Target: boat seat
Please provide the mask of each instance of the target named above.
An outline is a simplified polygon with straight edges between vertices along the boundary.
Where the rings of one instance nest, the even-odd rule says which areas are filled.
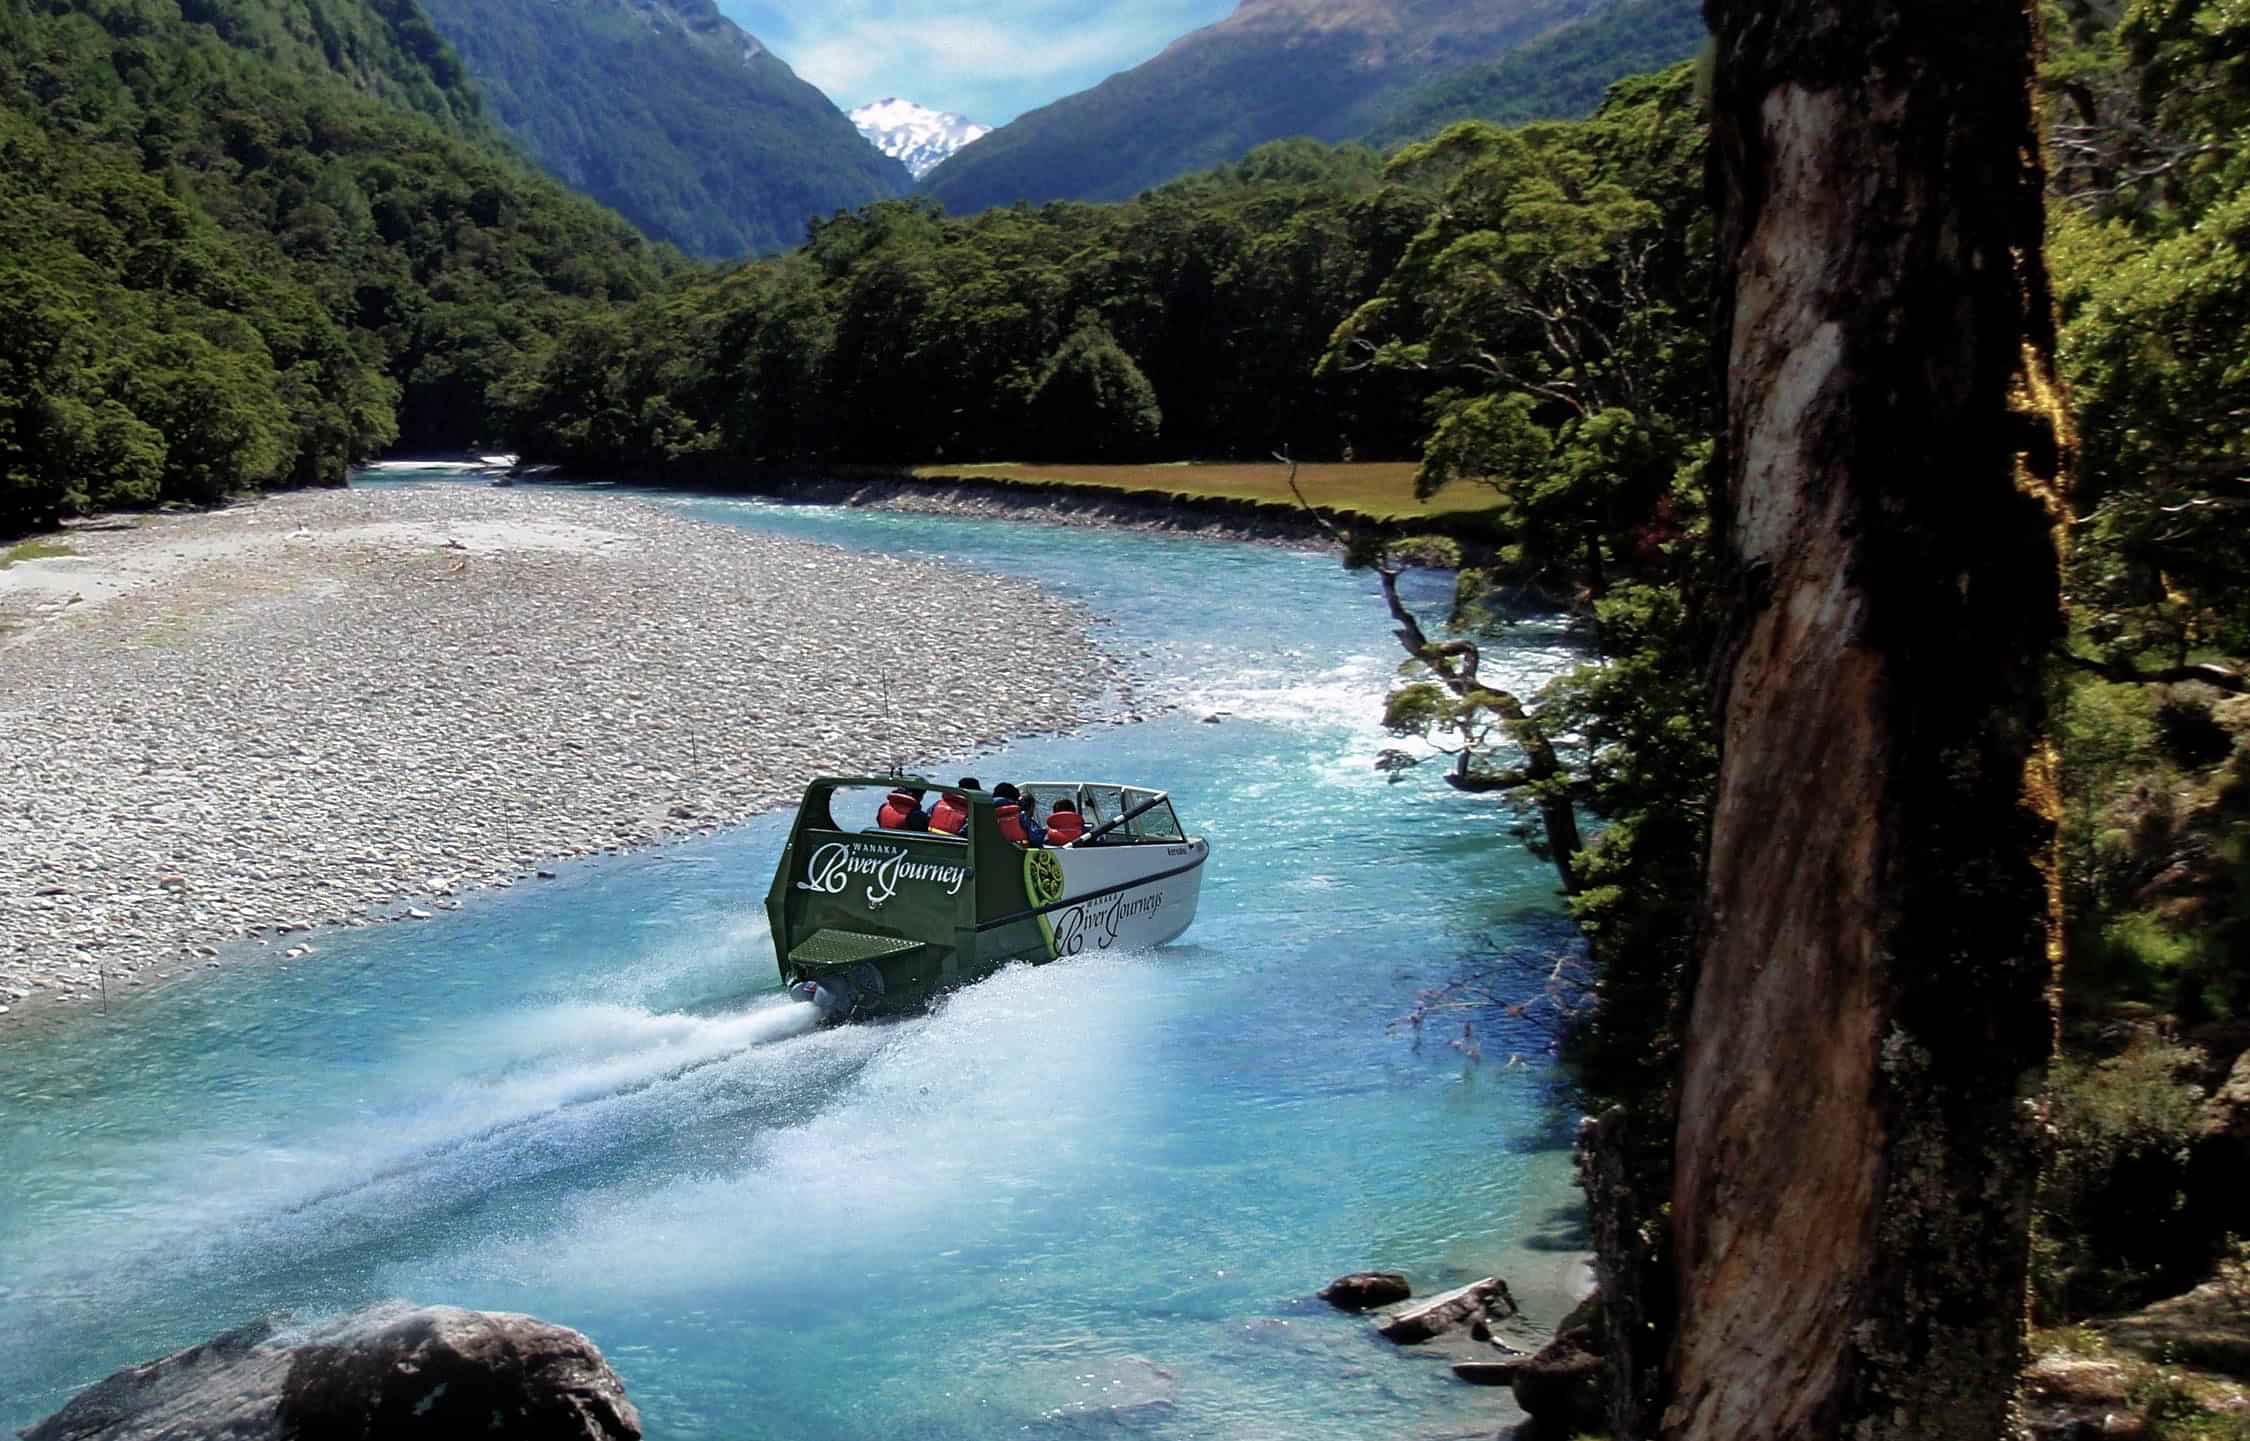
[[[1050,815],[1046,823],[1048,843],[1051,847],[1066,845],[1081,838],[1085,832],[1085,824],[1082,816],[1077,813],[1068,811],[1059,811]]]

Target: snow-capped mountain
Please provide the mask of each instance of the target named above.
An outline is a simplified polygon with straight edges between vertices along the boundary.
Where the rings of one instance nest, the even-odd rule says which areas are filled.
[[[884,98],[850,112],[849,118],[877,149],[905,164],[913,176],[918,180],[964,146],[991,132],[991,127],[979,125],[960,115],[935,111],[902,99]]]

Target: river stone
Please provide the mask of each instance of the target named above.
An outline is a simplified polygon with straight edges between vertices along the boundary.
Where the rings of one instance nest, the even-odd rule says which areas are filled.
[[[1607,1407],[1604,1364],[1594,1347],[1592,1331],[1582,1328],[1562,1332],[1531,1358],[1516,1362],[1511,1382],[1517,1405],[1543,1429],[1566,1435],[1603,1426]]]
[[[501,1441],[638,1441],[640,1421],[619,1380],[591,1342],[580,1333],[523,1316],[387,1302],[306,1332],[287,1332],[278,1318],[257,1322],[162,1359],[125,1369],[85,1390],[54,1415],[21,1433],[25,1441],[369,1441],[374,1438],[475,1435]]]
[[[1519,1311],[1503,1280],[1489,1277],[1396,1312],[1379,1320],[1377,1328],[1385,1338],[1402,1345],[1422,1342],[1486,1316],[1511,1316]]]
[[[1319,1296],[1341,1311],[1360,1312],[1410,1299],[1412,1288],[1407,1278],[1399,1273],[1361,1272],[1340,1277],[1318,1292]]]
[[[1489,1360],[1467,1360],[1454,1362],[1451,1369],[1456,1377],[1471,1384],[1494,1386],[1510,1385],[1523,1362],[1521,1358]]]

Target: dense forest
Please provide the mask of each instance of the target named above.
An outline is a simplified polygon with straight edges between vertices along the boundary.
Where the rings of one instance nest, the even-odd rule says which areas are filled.
[[[459,61],[412,5],[311,4],[280,0],[182,8],[165,0],[0,0],[0,533],[87,508],[202,499],[274,484],[341,484],[348,465],[394,445],[461,446],[492,430],[486,395],[571,317],[633,300],[680,263],[614,216],[538,174],[491,130]]]
[[[948,219],[929,201],[895,201],[813,224],[807,245],[785,259],[698,277],[634,307],[589,316],[498,395],[514,444],[540,454],[603,467],[758,461],[900,463],[992,457],[1136,459],[1162,454],[1265,456],[1282,444],[1333,455],[1406,456],[1418,443],[1417,378],[1379,381],[1315,373],[1310,359],[1425,223],[1429,198],[1381,184],[1373,152],[1285,141],[1239,163],[1113,207],[1061,204]]]

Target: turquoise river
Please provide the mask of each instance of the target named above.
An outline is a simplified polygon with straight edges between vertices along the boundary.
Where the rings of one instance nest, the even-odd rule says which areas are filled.
[[[1530,990],[1570,935],[1547,871],[1511,840],[1491,801],[1452,794],[1426,766],[1393,786],[1378,772],[1380,699],[1399,659],[1374,585],[1325,554],[1146,534],[622,492],[617,505],[665,504],[708,521],[1031,576],[1108,617],[1098,634],[1144,678],[1145,721],[1013,743],[972,763],[986,779],[1089,775],[1173,789],[1183,821],[1215,845],[1196,926],[1173,948],[1003,972],[915,1020],[790,1036],[760,904],[784,827],[776,815],[699,842],[563,866],[557,881],[484,896],[434,921],[328,934],[311,961],[233,965],[0,1048],[0,1435],[49,1413],[90,1380],[278,1309],[313,1319],[389,1296],[531,1313],[587,1331],[620,1371],[652,1437],[834,1438],[1419,1436],[1502,1422],[1502,1401],[1307,1298],[1335,1274],[1371,1266],[1404,1269],[1425,1289],[1498,1271],[1549,1318],[1576,1276],[1569,1105],[1536,1037],[1486,1027],[1481,1061],[1393,1026],[1422,989],[1496,963]],[[1527,686],[1569,661],[1556,631],[1526,625],[1493,664]]]

